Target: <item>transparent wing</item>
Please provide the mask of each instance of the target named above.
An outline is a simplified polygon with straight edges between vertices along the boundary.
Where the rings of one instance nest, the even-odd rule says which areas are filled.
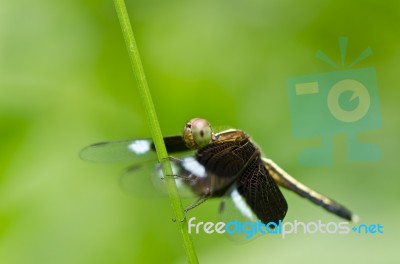
[[[144,138],[142,139],[132,139],[97,143],[90,145],[82,149],[80,153],[80,158],[87,161],[100,162],[132,162],[136,164],[149,161],[155,161],[157,158],[154,145],[152,140],[148,138]],[[170,136],[163,139],[168,152],[172,154],[190,151],[184,143],[181,136]]]
[[[159,163],[151,162],[144,162],[139,164],[133,165],[123,172],[120,178],[120,184],[122,189],[129,194],[148,197],[149,196],[163,196],[167,194],[167,190],[165,182],[165,178],[162,172],[161,166]],[[182,165],[182,160],[177,158],[172,158],[170,161],[173,172],[173,175],[169,175],[165,177],[174,177],[179,193],[181,197],[194,197],[195,195],[190,187],[193,178],[189,178],[188,176],[183,174]]]
[[[88,161],[99,162],[129,162],[133,164],[120,175],[120,184],[123,190],[130,194],[136,195],[140,197],[150,197],[161,196],[154,189],[158,190],[162,193],[166,193],[166,189],[164,183],[160,166],[157,161],[158,161],[154,145],[152,140],[148,138],[142,139],[135,139],[96,143],[86,147],[81,150],[80,155],[81,159]],[[176,158],[193,152],[188,149],[184,143],[181,136],[164,137],[164,142],[169,153],[173,153]],[[182,195],[188,195],[187,188],[179,176],[180,172],[179,159],[171,159],[172,166],[175,167],[173,175],[169,176],[177,178],[177,185],[182,187],[180,188]]]
[[[80,151],[80,158],[87,161],[100,162],[133,162],[138,163],[155,160],[157,159],[156,153],[155,153],[152,140],[150,139],[129,139],[131,140],[126,140],[96,143],[88,146],[84,148]]]
[[[123,191],[128,194],[139,198],[143,197],[147,198],[154,197],[162,197],[165,195],[161,192],[160,192],[158,187],[160,184],[155,185],[156,181],[152,178],[156,176],[156,172],[157,162],[142,162],[142,163],[131,166],[125,170],[120,174],[119,181],[120,186]],[[157,179],[162,183],[160,178]]]

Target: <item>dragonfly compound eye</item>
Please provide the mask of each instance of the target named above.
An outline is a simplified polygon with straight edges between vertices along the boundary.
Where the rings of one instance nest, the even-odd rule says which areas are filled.
[[[200,118],[194,118],[187,122],[186,124],[183,131],[183,138],[185,142],[186,145],[191,149],[198,149],[210,143],[212,139],[212,130],[211,126],[208,122],[207,120]]]

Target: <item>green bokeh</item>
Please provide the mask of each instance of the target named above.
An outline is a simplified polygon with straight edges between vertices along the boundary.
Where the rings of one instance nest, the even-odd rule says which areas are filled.
[[[266,263],[308,263],[317,259],[322,263],[399,263],[398,248],[400,232],[397,225],[400,215],[398,208],[400,179],[398,175],[399,124],[398,119],[400,51],[400,1],[260,1],[170,1],[144,0],[127,2],[129,12],[164,135],[179,133],[184,122],[194,116],[206,117],[215,126],[226,125],[244,129],[258,142],[264,153],[305,183],[345,204],[359,215],[363,223],[379,223],[384,226],[384,235],[294,235],[283,240],[279,237],[264,237],[247,244],[238,246],[221,236],[193,235],[200,262],[207,263]],[[95,1],[5,0],[0,6],[0,262],[16,264],[113,263],[180,263],[186,261],[177,229],[171,220],[172,213],[167,199],[125,195],[117,184],[118,175],[125,165],[90,164],[80,161],[77,154],[83,146],[97,141],[149,136],[137,91],[112,1]],[[349,39],[347,54],[356,56],[369,45],[375,53],[360,63],[359,67],[376,67],[383,129],[361,133],[361,141],[375,143],[382,152],[381,160],[372,162],[352,162],[345,159],[346,137],[339,134],[334,137],[333,167],[302,167],[297,160],[299,152],[306,147],[319,145],[318,138],[299,140],[292,137],[286,81],[289,77],[331,71],[332,67],[314,58],[315,50],[322,49],[329,57],[341,60],[336,38],[346,35]],[[339,219],[291,193],[284,191],[289,204],[288,221],[339,221]],[[203,221],[217,221],[218,200],[208,202],[189,214]]]

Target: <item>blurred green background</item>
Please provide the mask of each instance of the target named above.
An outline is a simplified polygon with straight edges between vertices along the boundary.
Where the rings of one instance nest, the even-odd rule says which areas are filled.
[[[196,116],[207,118],[214,126],[227,125],[246,130],[263,149],[264,153],[306,184],[342,202],[361,216],[361,223],[378,223],[384,226],[384,235],[309,235],[299,234],[283,239],[278,236],[263,237],[243,245],[237,245],[222,236],[200,234],[193,236],[200,263],[308,263],[316,260],[322,263],[400,263],[399,253],[395,251],[399,244],[399,173],[398,162],[399,138],[400,1],[260,1],[173,1],[143,0],[126,2],[129,11],[161,126],[164,134],[178,134],[186,120]],[[91,164],[79,160],[78,151],[92,142],[150,136],[112,1],[73,0],[67,1],[5,1],[0,2],[0,262],[9,264],[50,263],[181,263],[186,261],[167,197],[162,199],[126,195],[118,185],[118,176],[125,164]],[[334,165],[329,167],[303,167],[298,162],[299,152],[307,146],[318,144],[319,139],[295,139],[292,135],[286,81],[291,76],[334,71],[332,67],[314,57],[316,50],[321,49],[337,63],[340,59],[337,38],[346,35],[349,39],[347,63],[352,61],[369,45],[375,53],[355,67],[376,67],[383,126],[380,130],[359,132],[363,141],[377,144],[382,153],[382,159],[372,162],[351,162],[345,158],[346,135],[334,136]],[[342,221],[336,217],[289,192],[284,190],[289,206],[287,221]],[[201,221],[218,221],[218,199],[206,203],[189,214]]]

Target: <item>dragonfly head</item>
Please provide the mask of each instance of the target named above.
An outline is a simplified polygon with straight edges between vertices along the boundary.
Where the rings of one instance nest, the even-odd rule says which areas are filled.
[[[194,118],[186,122],[186,123],[183,130],[183,138],[187,147],[191,149],[197,149],[201,148],[205,146],[211,142],[213,137],[213,134],[211,126],[207,120],[200,118]]]

